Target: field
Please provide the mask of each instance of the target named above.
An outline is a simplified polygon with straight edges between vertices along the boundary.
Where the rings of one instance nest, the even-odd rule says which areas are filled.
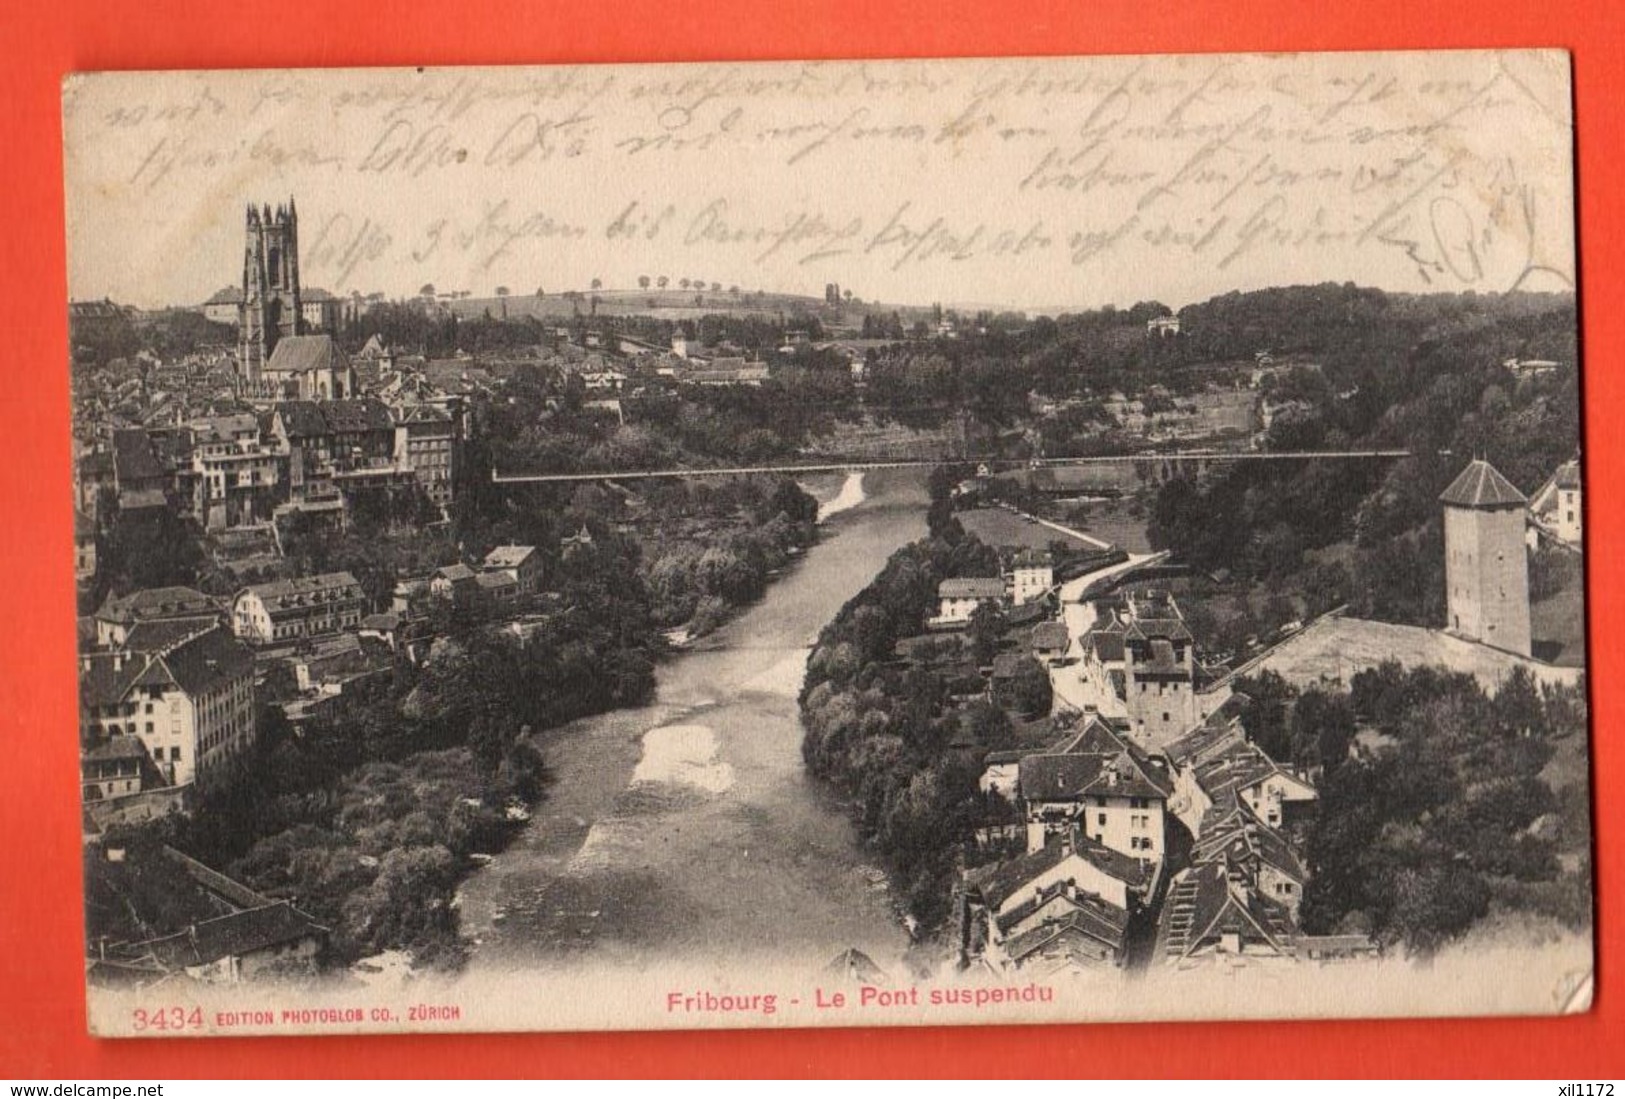
[[[1129,502],[1121,500],[1111,500],[1106,502],[1070,506],[1063,524],[1110,542],[1132,554],[1144,554],[1152,551],[1146,533],[1146,520],[1131,515]]]
[[[986,543],[996,547],[1022,547],[1046,550],[1053,541],[1060,541],[1079,551],[1098,551],[1102,546],[1034,521],[1020,514],[1000,508],[978,508],[958,512],[956,516],[967,531]]]
[[[1252,673],[1271,669],[1298,686],[1316,685],[1323,677],[1347,684],[1354,673],[1392,659],[1407,667],[1437,665],[1474,675],[1485,688],[1493,691],[1514,666],[1524,664],[1539,681],[1573,683],[1579,678],[1580,669],[1555,667],[1528,660],[1435,630],[1347,617],[1323,618],[1272,651]]]

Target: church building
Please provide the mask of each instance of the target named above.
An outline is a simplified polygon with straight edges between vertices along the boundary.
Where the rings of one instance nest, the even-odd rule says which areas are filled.
[[[280,339],[305,333],[304,312],[300,287],[297,214],[292,198],[286,206],[256,208],[251,204],[246,211],[246,234],[241,302],[239,306],[239,374],[250,389],[256,389]]]

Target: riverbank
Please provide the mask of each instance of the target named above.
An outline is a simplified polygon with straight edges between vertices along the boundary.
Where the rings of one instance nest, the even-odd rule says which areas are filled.
[[[553,785],[513,844],[466,880],[458,896],[464,933],[472,940],[471,970],[481,973],[536,970],[555,973],[581,966],[778,962],[817,972],[844,949],[857,948],[890,972],[902,973],[909,939],[896,920],[890,896],[834,795],[804,773],[797,702],[811,638],[880,569],[892,550],[924,533],[925,492],[917,474],[889,471],[814,487],[828,519],[841,516],[754,602],[697,646],[661,662],[652,703],[573,722],[541,735]]]

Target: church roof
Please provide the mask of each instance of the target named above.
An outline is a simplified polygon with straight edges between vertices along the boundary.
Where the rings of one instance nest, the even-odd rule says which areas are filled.
[[[243,295],[240,288],[232,286],[226,286],[217,291],[206,300],[205,305],[229,304],[240,304],[243,300]]]
[[[1486,460],[1478,459],[1470,463],[1440,496],[1441,502],[1452,506],[1489,508],[1527,505],[1527,498]]]
[[[272,373],[301,373],[320,370],[345,369],[349,363],[329,335],[296,335],[285,336],[278,340],[265,370]]]

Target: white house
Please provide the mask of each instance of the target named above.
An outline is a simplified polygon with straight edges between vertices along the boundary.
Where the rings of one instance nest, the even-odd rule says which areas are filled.
[[[952,626],[967,623],[978,606],[985,604],[999,605],[1004,600],[1006,593],[1004,581],[999,578],[955,578],[942,581],[938,586],[939,613],[933,624]]]
[[[1054,584],[1053,562],[1049,555],[1040,551],[1025,550],[1015,558],[1011,567],[1011,595],[1014,605],[1021,605],[1045,597]]]

